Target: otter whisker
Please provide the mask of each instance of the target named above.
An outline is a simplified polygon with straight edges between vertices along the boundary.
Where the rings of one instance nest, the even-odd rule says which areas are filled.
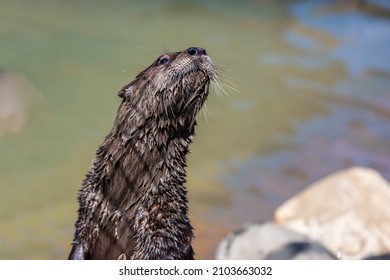
[[[229,90],[233,92],[240,93],[240,92],[237,85],[235,84],[229,79],[223,76],[222,75],[220,79],[223,81],[224,86],[228,88]]]
[[[212,82],[212,84],[211,84],[218,97],[223,97],[225,95],[227,96],[228,95],[225,90],[221,84],[220,80],[218,79],[220,78],[215,78]]]
[[[213,81],[212,85],[216,93],[221,96],[223,95],[228,96],[228,91],[233,92],[240,93],[239,89],[238,91],[238,86],[234,84],[231,80],[231,77],[227,76],[228,71],[220,67],[216,68],[216,70],[217,74],[213,80]]]
[[[209,124],[210,124],[207,116],[208,114],[208,112],[206,104],[204,104],[202,109],[204,117],[208,125]]]

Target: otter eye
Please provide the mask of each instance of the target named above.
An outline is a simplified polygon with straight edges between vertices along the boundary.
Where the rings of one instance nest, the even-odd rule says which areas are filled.
[[[159,63],[160,64],[167,64],[169,62],[169,58],[166,56],[164,56],[160,58]]]

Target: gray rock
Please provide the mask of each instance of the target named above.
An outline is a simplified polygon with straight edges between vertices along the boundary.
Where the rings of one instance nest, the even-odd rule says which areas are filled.
[[[24,127],[29,119],[31,119],[32,111],[41,111],[45,103],[42,95],[37,88],[29,82],[26,78],[19,74],[13,73],[5,73],[0,70],[0,138],[4,135],[21,131]]]
[[[246,259],[250,260],[261,259],[285,260],[290,259],[304,260],[311,259],[319,259],[323,260],[335,258],[328,250],[321,245],[308,239],[307,237],[275,224],[271,222],[260,224],[250,224],[245,226],[237,231],[230,234],[219,244],[216,253],[216,259]]]
[[[369,259],[388,258],[390,251],[390,186],[376,170],[356,167],[333,174],[315,183],[280,206],[275,213],[275,221],[297,232],[304,234],[326,246],[335,255],[343,259]]]

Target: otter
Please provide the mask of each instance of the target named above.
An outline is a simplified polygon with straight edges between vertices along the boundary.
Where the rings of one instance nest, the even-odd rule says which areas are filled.
[[[195,259],[191,243],[194,237],[188,214],[186,182],[186,156],[189,152],[189,146],[192,141],[196,124],[196,115],[208,97],[210,83],[216,79],[218,71],[204,49],[199,47],[192,47],[183,51],[162,54],[157,60],[143,71],[132,81],[121,89],[118,94],[122,99],[111,131],[97,149],[95,158],[83,182],[78,197],[79,206],[78,219],[75,225],[75,232],[69,259],[111,259],[156,260]]]

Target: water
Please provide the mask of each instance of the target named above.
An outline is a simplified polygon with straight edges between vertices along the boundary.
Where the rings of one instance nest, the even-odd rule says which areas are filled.
[[[384,8],[327,1],[239,1],[199,1],[195,2],[179,1],[87,1],[2,1],[0,5],[0,67],[11,82],[17,106],[16,113],[0,124],[0,259],[62,259],[68,256],[77,214],[76,194],[97,148],[110,129],[119,103],[116,92],[165,50],[181,50],[191,46],[203,46],[224,72],[223,77],[236,85],[240,93],[230,91],[229,96],[222,98],[213,93],[207,103],[207,118],[199,114],[197,132],[189,161],[188,178],[191,218],[195,229],[197,258],[212,258],[216,244],[229,231],[247,222],[271,219],[273,211],[279,204],[312,182],[331,172],[354,165],[374,167],[390,180],[390,75],[389,70],[390,12]],[[10,106],[0,105],[0,122]],[[3,97],[4,78],[0,82],[0,103]]]

